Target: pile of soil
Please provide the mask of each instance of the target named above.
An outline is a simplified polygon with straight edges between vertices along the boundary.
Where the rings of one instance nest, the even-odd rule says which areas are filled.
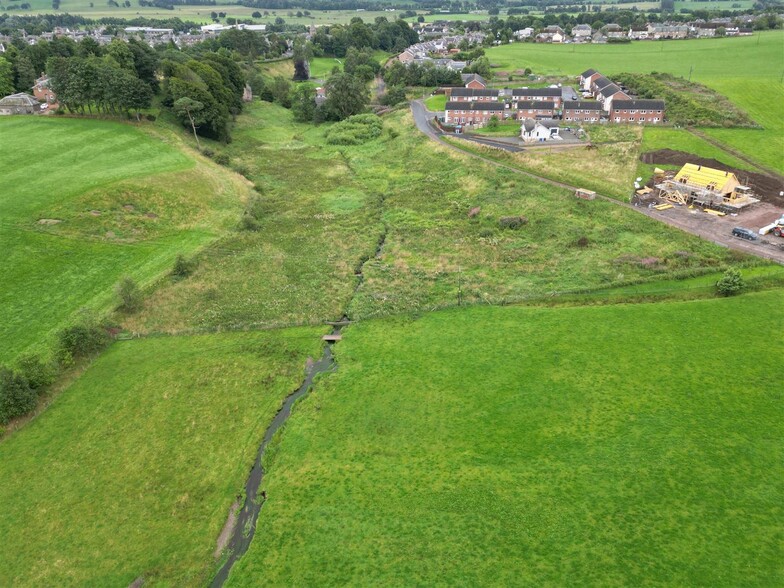
[[[689,163],[705,166],[734,173],[741,182],[750,186],[761,200],[779,206],[784,206],[784,197],[780,196],[780,192],[784,190],[784,178],[761,173],[734,168],[714,159],[703,158],[681,151],[665,149],[647,152],[640,155],[640,160],[645,163],[657,165],[682,165]]]

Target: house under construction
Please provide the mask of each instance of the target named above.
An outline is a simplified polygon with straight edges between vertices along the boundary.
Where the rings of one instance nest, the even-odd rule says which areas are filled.
[[[669,201],[681,204],[693,204],[704,207],[729,212],[737,212],[759,201],[750,187],[742,185],[734,173],[693,164],[686,163],[674,177],[658,176],[655,186],[659,191],[659,196]]]

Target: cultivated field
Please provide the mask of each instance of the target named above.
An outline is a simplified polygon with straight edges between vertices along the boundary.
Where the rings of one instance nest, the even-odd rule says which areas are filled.
[[[264,430],[284,398],[299,385],[307,357],[319,354],[319,330],[304,329],[270,333],[251,333],[152,339],[115,343],[38,418],[0,444],[0,536],[0,575],[7,586],[126,586],[141,576],[147,585],[206,585],[213,568],[218,536],[243,485]]]
[[[763,165],[784,173],[784,109],[781,60],[784,49],[784,31],[759,32],[751,37],[660,42],[641,41],[622,46],[604,45],[571,46],[567,45],[512,44],[491,49],[486,53],[498,70],[512,71],[529,67],[538,75],[576,75],[588,68],[595,68],[610,76],[624,71],[648,73],[654,70],[688,78],[691,70],[692,79],[715,89],[748,113],[764,129],[707,129],[705,132]]]
[[[378,17],[383,16],[391,20],[396,18],[396,12],[343,10],[333,11],[310,10],[310,16],[297,17],[295,13],[303,9],[265,9],[270,14],[264,15],[265,10],[227,2],[218,2],[214,5],[176,5],[172,11],[152,6],[142,7],[135,3],[130,7],[113,7],[104,2],[96,2],[88,0],[61,0],[60,10],[52,10],[51,0],[27,0],[32,7],[28,10],[16,10],[10,14],[55,14],[62,13],[77,14],[96,19],[106,17],[131,19],[139,17],[162,19],[179,18],[186,21],[206,24],[212,22],[211,12],[223,12],[229,17],[248,19],[260,24],[272,23],[279,17],[284,19],[287,24],[312,25],[321,26],[329,24],[349,23],[352,18],[360,17],[367,22],[372,22]],[[260,12],[263,16],[259,18],[252,18],[253,12]],[[1,4],[6,5],[12,3],[7,1]]]
[[[337,349],[338,372],[324,378],[295,413],[268,464],[267,502],[262,510],[255,541],[230,578],[228,586],[285,585],[572,585],[627,586],[655,585],[769,586],[781,583],[782,468],[782,395],[770,387],[784,349],[782,337],[764,335],[764,352],[737,343],[784,322],[784,295],[779,290],[736,298],[692,302],[563,309],[482,308],[363,323],[349,328]]]
[[[130,125],[94,120],[5,117],[0,122],[5,157],[0,162],[0,212],[2,227],[0,245],[5,253],[0,263],[4,286],[0,292],[0,361],[9,360],[25,349],[41,346],[83,306],[106,311],[113,303],[112,286],[126,273],[145,283],[168,270],[177,254],[196,250],[237,221],[248,188],[239,178],[183,152],[171,136],[152,136]]]

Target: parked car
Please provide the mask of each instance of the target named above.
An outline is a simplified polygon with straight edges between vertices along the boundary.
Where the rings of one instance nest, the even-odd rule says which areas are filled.
[[[732,235],[736,237],[752,241],[757,240],[758,236],[751,230],[741,227],[735,227],[732,231]]]

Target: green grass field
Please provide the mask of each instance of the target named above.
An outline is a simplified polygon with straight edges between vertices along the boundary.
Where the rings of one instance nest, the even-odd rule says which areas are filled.
[[[431,96],[425,100],[425,104],[429,111],[443,111],[447,102],[447,98],[445,94],[440,94]]]
[[[205,585],[213,566],[217,539],[235,499],[240,494],[264,430],[284,398],[302,382],[306,357],[319,355],[319,330],[302,329],[283,332],[228,334],[179,338],[156,338],[115,343],[39,417],[0,444],[0,501],[4,505],[0,523],[0,574],[5,584],[17,586],[126,586],[141,575],[147,585]]]
[[[177,332],[224,327],[284,326],[333,320],[346,312],[358,318],[455,305],[459,291],[463,301],[481,303],[520,300],[559,292],[608,287],[702,273],[729,263],[757,263],[607,202],[577,202],[569,192],[484,164],[434,144],[415,130],[409,112],[399,111],[383,118],[387,129],[380,138],[356,147],[326,145],[324,138],[326,128],[292,122],[290,112],[271,104],[255,103],[239,120],[232,144],[225,150],[234,165],[242,165],[261,191],[264,212],[258,232],[234,233],[204,250],[197,271],[187,280],[161,285],[138,315],[127,318],[125,326],[135,332]],[[525,215],[530,222],[518,231],[499,228],[499,217]],[[379,257],[364,264],[364,281],[355,294],[357,268],[374,253],[381,234],[386,238]],[[636,154],[624,160],[624,174],[632,175],[636,168]],[[591,245],[579,248],[575,242],[584,235]],[[468,211],[479,206],[482,213],[469,220]],[[688,257],[676,253],[685,250],[693,253]]]
[[[784,101],[770,97],[781,96],[783,90],[781,60],[784,53],[784,31],[768,31],[747,37],[666,42],[638,42],[623,46],[601,45],[572,46],[564,45],[515,44],[490,48],[486,54],[498,70],[509,71],[529,66],[538,75],[576,75],[588,68],[598,69],[607,75],[626,71],[647,73],[653,71],[667,72],[687,78],[691,72],[692,80],[705,84],[723,94],[748,113],[764,129],[707,129],[708,134],[742,152],[761,164],[780,172],[784,172]]]
[[[651,585],[772,586],[782,583],[780,531],[784,518],[781,393],[770,385],[784,351],[784,340],[770,329],[784,320],[784,295],[776,291],[735,298],[694,302],[559,309],[479,308],[365,323],[349,328],[337,348],[339,371],[321,380],[313,394],[300,405],[267,462],[266,490],[269,498],[261,513],[255,541],[230,578],[228,586],[285,585],[555,585],[634,586]],[[754,352],[744,342],[763,337],[765,353]]]
[[[396,18],[396,12],[376,11],[337,10],[333,11],[310,10],[310,16],[296,17],[297,9],[266,9],[269,14],[260,18],[253,18],[252,14],[257,11],[263,14],[266,10],[240,5],[235,3],[218,1],[216,5],[175,5],[174,10],[168,10],[152,6],[141,7],[135,3],[130,7],[113,7],[104,2],[92,2],[88,0],[62,0],[59,10],[53,10],[50,0],[29,0],[30,10],[15,10],[9,14],[54,14],[63,13],[76,14],[96,19],[105,17],[130,19],[140,17],[160,19],[179,18],[186,21],[206,24],[212,22],[211,12],[225,12],[227,17],[250,19],[257,23],[273,23],[277,17],[283,18],[287,24],[310,25],[321,26],[331,24],[344,24],[358,16],[367,22],[372,22],[378,17],[385,17],[390,20]],[[0,2],[0,6],[7,6],[13,2]]]
[[[113,285],[126,273],[145,283],[167,270],[177,253],[187,253],[204,245],[237,219],[248,187],[214,166],[198,162],[178,149],[172,140],[148,134],[132,126],[105,121],[45,118],[4,117],[0,124],[5,154],[0,163],[0,245],[5,253],[0,265],[5,284],[0,294],[0,361],[9,360],[23,350],[41,346],[82,306],[104,311],[113,304]],[[40,224],[57,220],[59,224]]]

